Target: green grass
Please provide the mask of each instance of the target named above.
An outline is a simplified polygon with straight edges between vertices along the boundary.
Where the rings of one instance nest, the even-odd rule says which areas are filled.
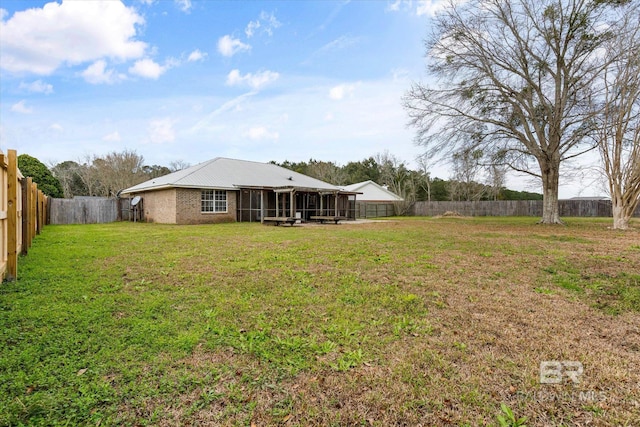
[[[598,239],[609,239],[598,222],[577,222],[564,229],[537,227],[532,219],[446,219],[439,221],[415,219],[354,226],[270,227],[253,224],[182,226],[125,223],[79,226],[48,226],[36,240],[28,256],[19,259],[19,281],[0,286],[0,425],[127,425],[192,424],[206,420],[213,424],[236,425],[292,423],[301,425],[359,423],[384,425],[389,407],[400,419],[419,420],[454,400],[460,404],[455,420],[459,423],[495,422],[501,404],[483,382],[459,372],[460,363],[475,372],[484,372],[486,366],[474,359],[483,338],[458,336],[452,319],[467,312],[449,302],[458,292],[469,292],[465,303],[478,305],[530,274],[522,286],[538,298],[546,298],[564,290],[611,314],[640,311],[639,276],[635,273],[640,252],[627,242],[626,259],[610,261],[622,266],[615,275],[584,273],[611,253],[597,253],[575,268],[570,260],[574,245],[593,247]],[[500,366],[506,376],[521,375],[517,364]],[[357,405],[344,396],[360,395],[365,383],[368,391]],[[531,277],[531,261],[547,266]],[[369,414],[358,412],[365,401]]]
[[[615,315],[630,311],[640,312],[640,274],[623,269],[615,272],[601,271],[589,267],[593,260],[574,259],[570,263],[565,260],[558,260],[550,267],[544,268],[543,271],[551,276],[553,283],[580,296],[595,307],[609,314]],[[628,264],[627,260],[623,257],[605,257],[608,262]]]

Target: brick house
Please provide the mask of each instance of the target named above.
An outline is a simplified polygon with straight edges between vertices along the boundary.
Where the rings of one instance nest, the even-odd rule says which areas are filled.
[[[150,180],[121,191],[120,197],[139,197],[144,220],[151,222],[175,224],[195,224],[229,222],[259,222],[296,219],[301,221],[355,219],[355,199],[357,192],[344,190],[336,186],[273,164],[218,157],[183,170]]]

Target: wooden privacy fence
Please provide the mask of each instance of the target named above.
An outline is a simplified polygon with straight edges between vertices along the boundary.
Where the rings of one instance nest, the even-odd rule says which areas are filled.
[[[98,197],[75,197],[70,199],[51,198],[49,204],[49,223],[61,225],[64,224],[89,224],[115,222],[119,219],[118,214],[119,210],[116,198]]]
[[[35,236],[40,233],[47,220],[48,198],[37,187],[30,177],[24,178],[17,167],[17,152],[9,149],[6,155],[0,152],[0,279],[16,280],[18,271],[17,260],[18,254],[26,254]]]
[[[446,201],[416,202],[411,211],[411,215],[420,216],[432,216],[441,215],[447,212],[456,212],[464,216],[532,216],[537,217],[542,216],[543,200],[510,200],[508,201]],[[559,200],[559,212],[561,217],[612,217],[612,208],[611,201],[605,200]],[[640,205],[634,213],[634,217],[640,217]]]
[[[107,223],[119,221],[143,221],[143,216],[142,201],[133,207],[131,204],[132,199],[126,198],[90,197],[88,196],[77,196],[72,199],[49,198],[49,224],[88,224]]]

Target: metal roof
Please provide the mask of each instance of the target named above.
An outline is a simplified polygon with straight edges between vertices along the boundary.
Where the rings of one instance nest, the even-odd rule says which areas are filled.
[[[382,186],[371,180],[366,181],[349,185],[343,187],[344,191],[361,192],[363,195],[357,198],[361,201],[403,201],[404,199]]]
[[[120,194],[129,194],[175,187],[188,188],[236,190],[240,188],[281,188],[312,189],[316,191],[332,191],[347,192],[336,186],[322,181],[273,164],[218,157],[213,159],[170,174],[153,179],[123,190]]]

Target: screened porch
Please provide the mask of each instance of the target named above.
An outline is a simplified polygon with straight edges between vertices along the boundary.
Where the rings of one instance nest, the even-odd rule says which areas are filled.
[[[296,218],[301,221],[306,222],[322,217],[350,219],[356,219],[356,193],[339,191],[326,191],[315,189],[307,189],[291,187],[283,188],[242,188],[237,193],[237,217],[239,222],[263,222],[264,218]]]

